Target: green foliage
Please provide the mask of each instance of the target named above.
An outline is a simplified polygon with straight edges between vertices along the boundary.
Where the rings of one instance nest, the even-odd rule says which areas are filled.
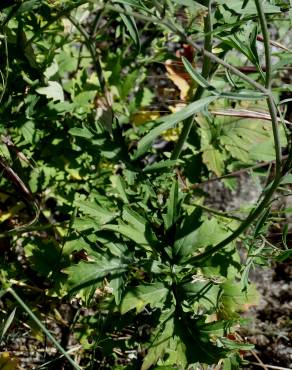
[[[254,1],[214,1],[210,8],[208,1],[173,0],[164,2],[132,0],[100,1],[23,0],[3,2],[0,6],[1,91],[0,166],[3,175],[0,181],[0,257],[2,291],[5,309],[1,314],[1,339],[8,345],[13,322],[22,327],[27,317],[14,309],[15,300],[65,357],[51,361],[69,361],[74,368],[153,369],[187,369],[200,366],[222,364],[224,369],[234,369],[241,366],[240,351],[249,351],[252,345],[232,339],[240,323],[240,313],[258,301],[258,294],[249,280],[249,271],[257,264],[265,264],[272,255],[281,261],[291,258],[291,251],[273,248],[266,241],[272,197],[277,187],[292,184],[288,173],[291,166],[289,134],[283,123],[278,130],[271,108],[271,98],[278,115],[280,95],[292,87],[281,83],[282,69],[291,62],[291,52],[272,52],[277,61],[273,66],[274,90],[270,92],[264,85],[268,67],[257,37],[265,33],[258,21],[258,9]],[[262,202],[249,206],[253,209],[245,222],[231,213],[214,210],[205,205],[208,193],[198,190],[198,184],[216,175],[223,176],[229,172],[259,165],[264,161],[276,162],[275,180],[262,182]],[[71,343],[82,346],[74,361],[41,321],[45,319],[68,329]],[[267,1],[262,14],[280,34],[284,34],[288,12],[281,13],[282,7],[292,10],[280,1]],[[203,39],[212,57],[194,50],[193,40]],[[277,173],[279,152],[282,148],[288,152],[288,158]],[[172,81],[163,68],[168,59],[175,66]],[[184,91],[182,80],[190,86],[183,101],[176,102]],[[251,78],[239,72],[252,64]],[[59,311],[64,305],[70,314],[63,316]],[[36,306],[39,317],[31,309]]]

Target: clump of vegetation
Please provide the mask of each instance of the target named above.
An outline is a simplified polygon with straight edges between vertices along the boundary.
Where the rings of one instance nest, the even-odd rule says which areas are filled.
[[[244,353],[254,347],[241,339],[237,329],[244,323],[240,313],[258,302],[258,293],[249,280],[249,272],[257,265],[266,265],[273,258],[283,261],[292,255],[286,244],[287,227],[283,227],[283,249],[270,243],[265,236],[271,224],[277,223],[277,210],[271,211],[276,192],[288,195],[292,160],[289,120],[286,114],[291,86],[286,70],[291,62],[291,53],[285,39],[291,20],[291,2],[279,0],[210,1],[176,0],[117,0],[113,1],[67,0],[16,0],[2,2],[0,6],[1,134],[0,248],[1,280],[1,344],[5,351],[0,356],[0,367],[12,369],[22,368],[57,369],[183,369],[216,364],[226,370],[245,365]],[[234,212],[214,209],[205,204],[208,194],[201,185],[207,181],[222,181],[228,189],[237,189],[236,175],[243,172],[252,173],[261,194],[258,201]],[[28,343],[33,340],[33,355],[28,353]]]

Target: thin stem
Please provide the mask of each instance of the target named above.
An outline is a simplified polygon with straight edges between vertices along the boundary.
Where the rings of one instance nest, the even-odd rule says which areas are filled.
[[[187,263],[195,263],[200,262],[205,259],[210,257],[213,254],[219,251],[227,245],[236,239],[243,232],[260,216],[265,209],[274,193],[281,181],[282,177],[280,174],[279,176],[275,178],[271,186],[267,192],[265,196],[257,207],[253,210],[252,210],[248,216],[236,230],[232,234],[216,245],[205,252],[190,259]]]
[[[191,188],[195,189],[196,188],[209,183],[222,180],[223,179],[231,177],[235,177],[250,171],[261,168],[266,166],[271,165],[275,163],[275,160],[271,160],[273,161],[267,161],[251,166],[229,173],[226,174],[218,177],[211,178],[196,184],[191,185]],[[283,156],[283,160],[288,158],[288,155],[284,155],[286,156]]]
[[[40,328],[47,336],[59,351],[60,351],[73,367],[73,368],[77,370],[81,370],[81,369],[77,363],[73,360],[59,343],[48,330],[25,303],[20,297],[14,290],[13,288],[9,287],[7,290],[15,299],[19,304],[27,313],[31,318]]]
[[[202,209],[203,210],[209,213],[214,214],[218,216],[223,218],[232,219],[237,221],[241,221],[243,220],[239,217],[230,215],[225,212],[222,212],[212,208],[210,208],[204,205],[197,203],[191,203],[191,205]]]
[[[51,18],[46,24],[33,34],[33,36],[28,40],[27,41],[24,47],[25,48],[34,41],[40,36],[42,36],[45,30],[51,25],[60,19],[64,16],[65,16],[73,10],[84,4],[88,3],[90,1],[86,0],[81,0],[81,1],[72,5],[68,6],[69,7],[65,9],[60,12],[59,12],[57,16]]]
[[[201,260],[212,255],[220,250],[233,241],[243,232],[262,214],[280,183],[282,178],[282,173],[281,169],[282,163],[282,158],[280,137],[278,127],[278,122],[277,111],[273,96],[270,90],[271,84],[271,57],[269,36],[264,12],[260,2],[260,0],[255,0],[258,12],[263,35],[263,40],[265,47],[266,69],[266,84],[264,89],[268,92],[267,97],[267,102],[271,118],[274,140],[276,158],[275,169],[275,175],[273,183],[260,203],[249,215],[243,223],[228,237],[207,251],[198,256],[194,257],[191,261],[195,262]]]
[[[255,0],[256,5],[260,23],[263,35],[263,40],[265,52],[265,56],[266,76],[266,80],[265,87],[270,90],[271,84],[272,75],[271,54],[270,41],[268,29],[265,14],[262,5],[261,0]]]
[[[180,36],[182,40],[183,40],[212,61],[223,66],[238,77],[259,91],[266,95],[273,128],[273,132],[275,145],[276,159],[276,172],[274,180],[271,186],[262,200],[259,204],[249,215],[245,221],[228,237],[212,248],[198,256],[193,257],[189,262],[195,262],[200,261],[205,258],[220,250],[228,244],[233,241],[243,232],[249,227],[264,210],[280,183],[282,177],[281,170],[281,161],[282,157],[281,152],[281,147],[278,130],[277,121],[277,111],[272,93],[269,88],[267,88],[249,77],[227,62],[213,54],[211,51],[207,50],[196,43],[189,37],[178,27],[174,23],[167,21],[143,15],[139,13],[130,11],[126,11],[119,7],[111,6],[107,6],[107,9],[134,16],[135,17],[147,21],[161,24]],[[266,36],[263,31],[264,43],[269,45],[269,41],[264,37]],[[184,131],[184,137],[182,137],[181,142],[188,133],[187,131],[188,125]],[[261,12],[261,17],[265,17],[263,12]],[[267,74],[268,80],[270,79],[270,74]],[[265,56],[269,58],[270,53]],[[270,80],[267,86],[270,86]]]
[[[234,109],[225,109],[223,110],[213,110],[209,112],[213,115],[224,116],[229,116],[243,118],[243,119],[247,118],[251,118],[261,120],[271,121],[271,116],[267,113],[255,111],[251,111],[243,109],[238,110]],[[288,125],[292,125],[292,122],[291,122],[287,120],[281,118],[283,117],[277,117],[277,121],[279,122],[283,122]]]
[[[265,368],[277,370],[289,370],[289,368],[282,367],[278,366],[271,365],[258,363],[257,362],[253,362],[249,361],[249,364],[255,365],[261,367],[263,367],[264,365]]]
[[[195,121],[195,116],[190,116],[183,124],[183,128],[176,145],[172,154],[171,159],[175,160],[178,159],[183,149],[185,143],[189,135],[191,128]],[[204,30],[206,33],[204,44],[204,49],[211,51],[212,49],[212,21],[211,8],[212,0],[206,0],[208,8],[208,13],[204,20]],[[207,79],[209,76],[211,68],[211,59],[204,54],[202,72],[202,76]],[[199,100],[203,94],[205,89],[199,85],[194,96],[193,101]]]
[[[257,82],[250,78],[240,71],[235,67],[226,62],[211,52],[206,50],[198,44],[194,42],[191,38],[187,36],[177,27],[173,24],[167,21],[156,18],[149,16],[144,15],[139,13],[123,9],[120,7],[110,5],[106,5],[105,8],[119,13],[130,15],[139,19],[150,22],[157,23],[164,26],[168,28],[172,31],[180,36],[182,40],[186,41],[186,43],[190,44],[195,49],[208,57],[213,61],[223,66],[237,76],[259,91],[268,96],[269,91],[263,86]]]
[[[5,75],[3,79],[3,89],[0,96],[0,105],[1,103],[3,98],[6,91],[7,86],[8,82],[9,70],[9,61],[8,50],[7,37],[4,33],[4,43],[5,61],[5,65],[6,63],[5,70]]]
[[[272,127],[274,140],[275,150],[276,159],[275,168],[275,177],[279,176],[281,173],[282,158],[281,143],[279,131],[278,126],[278,122],[277,109],[271,92],[267,98],[267,102],[271,118]]]
[[[273,132],[276,157],[276,176],[280,175],[281,169],[281,164],[282,158],[280,138],[278,127],[278,122],[277,111],[273,96],[271,92],[272,78],[272,59],[270,44],[270,39],[267,24],[266,18],[262,4],[261,0],[255,0],[256,5],[258,14],[263,36],[263,40],[265,52],[265,56],[266,72],[265,74],[266,78],[265,84],[265,88],[270,91],[267,98],[267,101],[272,123]]]
[[[84,28],[79,24],[77,20],[76,20],[70,15],[66,16],[70,21],[73,24],[83,37],[88,50],[91,56],[94,67],[101,87],[101,90],[104,91],[105,89],[105,81],[102,69],[99,62],[98,57],[96,53],[96,49],[92,43],[92,41],[90,37]]]

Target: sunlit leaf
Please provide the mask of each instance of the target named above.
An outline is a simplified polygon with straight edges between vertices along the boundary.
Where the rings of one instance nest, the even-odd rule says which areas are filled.
[[[168,288],[162,283],[158,283],[147,285],[140,285],[136,287],[129,287],[126,292],[122,300],[120,309],[122,314],[124,314],[130,310],[135,309],[138,313],[148,304],[153,307],[161,307],[168,293]]]

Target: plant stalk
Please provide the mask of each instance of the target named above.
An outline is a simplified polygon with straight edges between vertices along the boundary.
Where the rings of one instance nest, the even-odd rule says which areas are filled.
[[[255,4],[257,9],[260,24],[263,36],[263,40],[265,53],[265,62],[266,68],[265,77],[265,88],[270,92],[267,98],[267,102],[271,118],[272,126],[273,130],[275,150],[276,156],[276,176],[280,174],[281,170],[281,166],[282,158],[280,138],[278,127],[277,109],[274,100],[271,90],[272,80],[272,59],[270,41],[269,33],[266,18],[262,4],[262,0],[255,0]]]
[[[182,152],[184,145],[189,135],[191,128],[195,121],[195,116],[190,116],[183,124],[183,128],[175,147],[171,157],[172,160],[177,160]],[[212,0],[207,0],[208,14],[206,16],[204,20],[204,31],[206,34],[204,42],[204,50],[207,50],[211,52],[212,48],[212,19],[211,10]],[[211,59],[205,53],[203,59],[202,75],[206,80],[209,76],[211,68]],[[202,96],[205,89],[199,85],[192,100],[195,101],[199,100]]]
[[[239,237],[251,224],[253,222],[259,217],[266,208],[269,202],[275,191],[281,182],[282,177],[281,175],[275,178],[271,186],[267,192],[265,196],[257,207],[252,211],[250,213],[246,219],[242,223],[232,234],[216,245],[205,252],[191,258],[187,263],[195,264],[200,263],[204,260],[208,258],[215,253],[219,251],[233,241]]]
[[[198,51],[210,58],[213,61],[221,65],[243,80],[256,89],[266,95],[270,92],[263,86],[259,83],[250,78],[245,74],[239,71],[238,69],[222,59],[218,57],[210,51],[206,50],[198,44],[194,42],[191,38],[187,36],[173,24],[167,21],[142,14],[135,12],[123,9],[120,7],[110,5],[106,5],[105,8],[119,13],[130,15],[137,18],[148,22],[157,23],[163,25],[168,28],[172,31],[180,36],[182,40],[194,47]]]
[[[59,343],[48,330],[25,303],[14,290],[13,288],[9,287],[7,290],[15,299],[19,304],[27,313],[40,328],[42,330],[55,346],[64,356],[69,362],[73,367],[73,368],[77,370],[81,370],[81,369],[77,363],[73,360]]]
[[[92,61],[99,81],[102,92],[106,91],[105,90],[105,81],[103,73],[98,57],[96,53],[96,50],[94,46],[90,37],[84,28],[79,24],[77,20],[76,20],[70,15],[66,16],[70,21],[73,24],[83,37],[88,50],[91,56]]]

